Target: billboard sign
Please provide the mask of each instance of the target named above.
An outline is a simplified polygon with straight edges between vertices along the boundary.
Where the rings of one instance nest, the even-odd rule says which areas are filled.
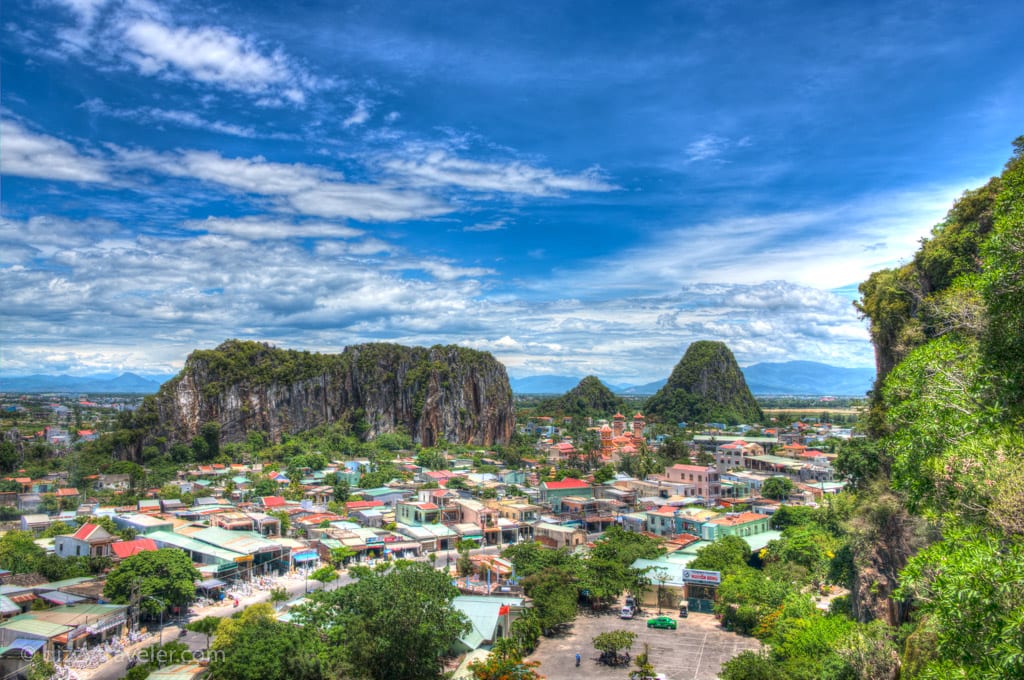
[[[682,579],[685,583],[709,585],[719,585],[721,582],[721,575],[719,571],[714,571],[690,569],[682,569]]]

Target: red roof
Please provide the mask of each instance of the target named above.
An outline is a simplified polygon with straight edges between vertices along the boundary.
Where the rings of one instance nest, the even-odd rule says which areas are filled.
[[[73,538],[85,541],[93,532],[99,528],[99,525],[90,523],[85,523],[72,535]]]
[[[123,541],[110,544],[115,555],[119,558],[124,559],[140,552],[157,550],[158,548],[154,541],[148,538],[140,538],[129,541]]]
[[[56,490],[55,495],[61,497],[75,496],[79,495],[79,491],[75,488],[69,487],[64,488],[60,488]]]
[[[719,524],[732,525],[742,524],[753,521],[770,518],[768,517],[770,516],[747,511],[734,516],[723,516],[711,520],[711,523]]]
[[[264,507],[282,507],[286,505],[286,501],[283,497],[279,496],[266,496],[261,499]]]
[[[588,483],[578,479],[571,478],[567,478],[561,481],[554,481],[544,482],[546,489],[577,489],[588,488],[591,486]]]
[[[351,501],[345,503],[347,510],[357,510],[375,507],[379,507],[384,505],[383,501],[375,500],[369,501]]]

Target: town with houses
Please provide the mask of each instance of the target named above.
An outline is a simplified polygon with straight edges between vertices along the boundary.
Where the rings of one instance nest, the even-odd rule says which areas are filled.
[[[413,451],[397,451],[393,464],[403,474],[377,487],[361,487],[370,460],[331,460],[321,469],[284,470],[272,463],[209,463],[182,467],[174,480],[160,488],[133,490],[131,474],[91,474],[82,486],[71,486],[67,470],[36,478],[15,473],[3,480],[0,505],[7,513],[6,530],[31,534],[36,545],[58,558],[104,557],[113,565],[144,552],[170,548],[185,553],[201,574],[195,603],[166,603],[167,620],[142,632],[134,605],[104,601],[104,573],[50,582],[0,570],[0,673],[9,678],[25,670],[36,653],[65,662],[69,677],[89,677],[105,668],[104,654],[81,661],[78,650],[120,650],[205,607],[233,609],[266,598],[266,584],[286,584],[290,599],[279,606],[281,621],[313,586],[309,576],[327,564],[343,575],[349,566],[403,559],[429,562],[449,572],[462,594],[454,603],[474,625],[452,653],[470,655],[508,634],[510,619],[530,606],[502,549],[531,540],[551,549],[585,550],[612,527],[662,538],[668,550],[656,560],[638,560],[634,567],[662,571],[658,594],[646,593],[636,607],[660,606],[663,587],[693,612],[711,612],[716,576],[686,573],[698,550],[727,536],[739,537],[756,553],[780,536],[770,519],[782,505],[816,505],[845,486],[832,469],[835,456],[816,447],[827,440],[850,438],[851,430],[804,421],[767,429],[710,424],[688,442],[692,464],[669,464],[640,478],[620,472],[598,482],[593,472],[545,477],[581,455],[559,418],[538,416],[518,426],[533,443],[534,454],[511,468],[484,450],[445,454],[443,470],[420,466]],[[598,442],[596,467],[612,466],[642,450],[657,451],[665,436],[652,436],[642,413],[588,419],[587,429]],[[96,430],[74,428],[68,407],[53,404],[56,424],[28,434],[13,430],[5,437],[46,443],[59,451],[97,437]],[[203,664],[190,662],[161,670],[160,680],[192,678],[203,674]],[[761,489],[770,479],[788,479],[785,498],[764,497]],[[474,568],[463,577],[455,565],[465,547]],[[81,408],[123,409],[121,401],[101,404],[81,398]],[[138,501],[118,503],[131,492]],[[335,498],[340,485],[347,498]],[[53,526],[68,527],[54,536]]]

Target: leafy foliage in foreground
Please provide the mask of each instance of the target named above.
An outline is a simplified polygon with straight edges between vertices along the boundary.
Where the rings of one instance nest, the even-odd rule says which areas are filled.
[[[435,680],[443,674],[442,658],[459,637],[470,630],[470,624],[463,614],[450,605],[458,592],[446,575],[423,563],[399,562],[383,571],[359,570],[359,580],[343,588],[313,593],[310,604],[297,608],[294,618],[325,642],[325,665],[348,677],[381,680],[404,678],[411,680]]]
[[[1001,175],[977,190],[965,193],[907,266],[875,273],[861,288],[860,311],[869,318],[879,360],[879,382],[872,399],[871,430],[880,439],[874,453],[882,475],[891,466],[892,484],[909,506],[941,533],[939,539],[908,560],[892,603],[912,612],[903,650],[903,678],[1018,678],[1024,674],[1023,603],[1019,593],[1024,540],[1024,440],[1020,429],[1024,415],[1024,137],[1015,140],[1013,155]],[[861,455],[848,467],[864,479],[872,458]]]

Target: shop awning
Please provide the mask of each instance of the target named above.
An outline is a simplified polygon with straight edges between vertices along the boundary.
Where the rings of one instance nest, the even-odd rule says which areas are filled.
[[[292,556],[292,561],[295,563],[303,563],[308,562],[315,561],[319,559],[317,552],[313,551],[309,552],[294,553]]]
[[[197,583],[196,586],[205,590],[209,590],[226,586],[227,584],[226,582],[216,578],[211,578],[203,580]]]
[[[0,649],[0,656],[7,657],[16,656],[29,657],[33,655],[45,646],[46,640],[29,639],[19,638],[14,640],[9,646]]]

